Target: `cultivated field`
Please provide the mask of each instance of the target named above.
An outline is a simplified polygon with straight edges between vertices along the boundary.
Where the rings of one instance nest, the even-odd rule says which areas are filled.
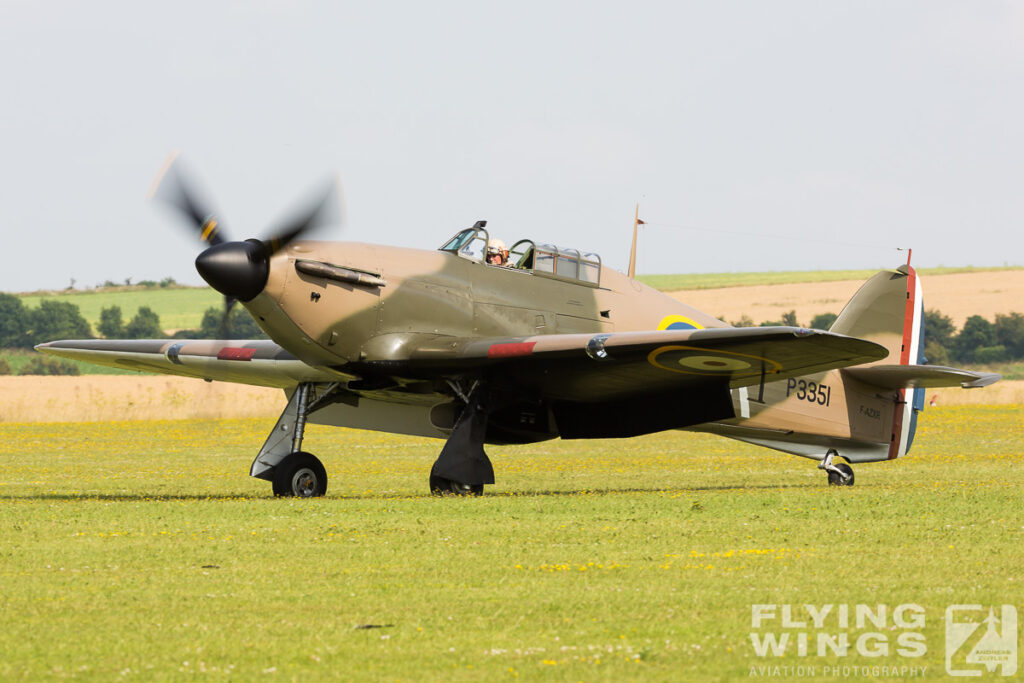
[[[213,418],[228,419],[258,417],[270,420],[263,429],[268,431],[286,404],[284,393],[275,389],[217,382],[209,383],[190,378],[134,374],[125,376],[109,376],[93,375],[72,377],[0,376],[0,423],[113,421],[128,420],[202,419]],[[930,390],[928,396],[935,397],[938,406],[1024,404],[1024,381],[1003,381],[991,386],[973,390],[947,388]]]
[[[838,313],[863,283],[865,279],[814,282],[798,282],[679,290],[669,291],[671,295],[699,309],[732,323],[747,314],[756,324],[768,320],[779,320],[784,313],[795,309],[799,324],[807,325],[815,315],[823,313]],[[958,329],[970,315],[980,315],[991,321],[996,315],[1015,311],[1024,312],[1024,269],[922,275],[921,280],[926,309],[935,309],[952,318]]]
[[[0,422],[79,422],[133,420],[188,419],[261,417],[277,419],[287,401],[282,391],[268,388],[218,382],[208,383],[195,378],[133,374],[112,376],[94,375],[75,377],[51,376],[0,376]]]
[[[639,280],[650,286],[663,291],[710,289],[766,285],[803,283],[808,284],[848,280],[863,281],[875,274],[879,269],[842,270],[738,272],[724,273],[691,273],[638,275]],[[986,267],[982,268],[967,266],[965,267],[941,267],[916,269],[917,274],[928,279],[939,276],[966,273],[976,273],[1012,270],[1021,270],[1022,266]]]
[[[5,510],[0,532],[5,623],[0,633],[0,678],[174,679],[206,674],[244,679],[327,677],[351,680],[736,680],[767,666],[863,667],[925,667],[925,681],[944,677],[944,610],[951,604],[1022,605],[1024,595],[1022,491],[1024,466],[1021,406],[940,407],[925,413],[912,454],[898,461],[858,466],[856,487],[830,490],[812,462],[707,436],[667,433],[623,441],[563,442],[489,449],[500,483],[481,499],[436,499],[425,494],[426,476],[441,442],[311,427],[306,444],[323,458],[332,478],[327,499],[304,501],[271,499],[268,485],[245,475],[267,429],[266,420],[208,420],[0,425],[0,492]],[[755,632],[811,632],[811,654],[758,657],[750,639],[752,605],[888,605],[884,627],[843,627],[832,617],[822,629],[781,627],[778,617]],[[927,651],[901,656],[891,609],[910,602],[921,607],[926,620],[912,629]],[[814,644],[818,633],[848,633],[849,655],[818,657]],[[867,650],[881,656],[859,654],[854,644],[869,633]],[[889,668],[874,678],[894,679]]]

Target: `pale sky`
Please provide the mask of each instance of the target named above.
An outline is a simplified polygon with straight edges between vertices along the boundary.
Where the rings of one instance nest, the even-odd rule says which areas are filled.
[[[0,291],[83,286],[128,278],[201,282],[192,265],[199,245],[169,214],[144,199],[166,155],[179,149],[238,240],[258,235],[336,172],[345,190],[347,222],[324,238],[435,248],[454,232],[482,218],[508,244],[523,237],[596,251],[614,268],[626,269],[635,202],[646,222],[638,258],[639,273],[836,269],[893,266],[906,259],[895,247],[913,247],[915,266],[1024,265],[1024,4],[1007,2],[521,2],[80,2],[4,0],[0,7],[0,216],[5,242]]]

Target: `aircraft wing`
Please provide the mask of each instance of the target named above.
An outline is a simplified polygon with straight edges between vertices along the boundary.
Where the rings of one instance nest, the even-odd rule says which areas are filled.
[[[337,381],[340,377],[328,371],[314,368],[296,358],[274,342],[262,340],[120,340],[95,339],[55,341],[35,346],[41,352],[116,368],[280,388],[292,387],[301,382],[318,381]]]
[[[490,373],[499,385],[559,400],[595,402],[714,384],[741,387],[884,359],[888,351],[873,342],[817,330],[783,327],[651,331],[602,334],[561,334],[514,338],[482,338],[433,337],[411,346],[407,360],[365,363],[371,371],[428,377]],[[282,388],[293,386],[300,382],[337,381],[342,376],[327,369],[309,366],[270,340],[109,340],[60,340],[35,347],[41,352],[124,369]]]
[[[408,367],[423,374],[464,374],[475,371],[491,374],[492,385],[513,387],[558,400],[592,402],[669,392],[682,388],[712,385],[741,387],[881,360],[889,351],[874,342],[818,330],[789,327],[757,327],[651,331],[598,334],[562,334],[503,339],[481,339],[438,337],[419,344],[409,353]]]

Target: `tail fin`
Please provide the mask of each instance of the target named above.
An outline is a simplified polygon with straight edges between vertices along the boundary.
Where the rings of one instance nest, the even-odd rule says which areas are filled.
[[[860,378],[870,383],[870,367],[875,366],[907,366],[924,364],[924,324],[922,291],[915,270],[908,264],[891,271],[881,271],[867,281],[842,310],[830,331],[870,340],[885,346],[890,352],[889,357],[863,367],[867,372],[862,371]],[[925,407],[925,389],[911,385],[897,389],[888,458],[893,459],[907,453],[912,445],[916,429],[917,415]]]
[[[829,331],[870,340],[885,346],[890,352],[889,357],[875,363],[909,365],[923,363],[923,306],[919,281],[913,268],[908,265],[902,265],[897,270],[879,272],[864,284],[847,304],[831,327]]]
[[[764,401],[753,402],[739,389],[736,422],[700,426],[702,430],[820,460],[829,449],[835,449],[850,462],[865,462],[897,458],[910,451],[916,430],[917,414],[924,409],[927,388],[943,386],[982,387],[997,381],[1000,375],[924,364],[924,313],[921,288],[915,270],[907,265],[877,273],[859,289],[830,327],[831,332],[873,341],[887,348],[890,355],[878,361],[806,377],[808,386],[824,387],[835,400],[818,401],[815,416],[809,416],[801,402],[804,398],[797,392],[795,405],[787,405],[793,384],[769,383]]]

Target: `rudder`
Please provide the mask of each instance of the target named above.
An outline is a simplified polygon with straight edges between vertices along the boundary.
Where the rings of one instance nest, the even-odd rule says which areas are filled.
[[[874,341],[886,347],[890,353],[888,358],[864,366],[891,364],[898,359],[900,365],[924,365],[924,326],[923,303],[920,282],[914,269],[908,264],[891,271],[881,271],[867,281],[848,302],[829,331]],[[907,453],[913,443],[918,413],[924,409],[925,388],[899,388],[894,396],[895,403],[888,459],[893,459]]]

